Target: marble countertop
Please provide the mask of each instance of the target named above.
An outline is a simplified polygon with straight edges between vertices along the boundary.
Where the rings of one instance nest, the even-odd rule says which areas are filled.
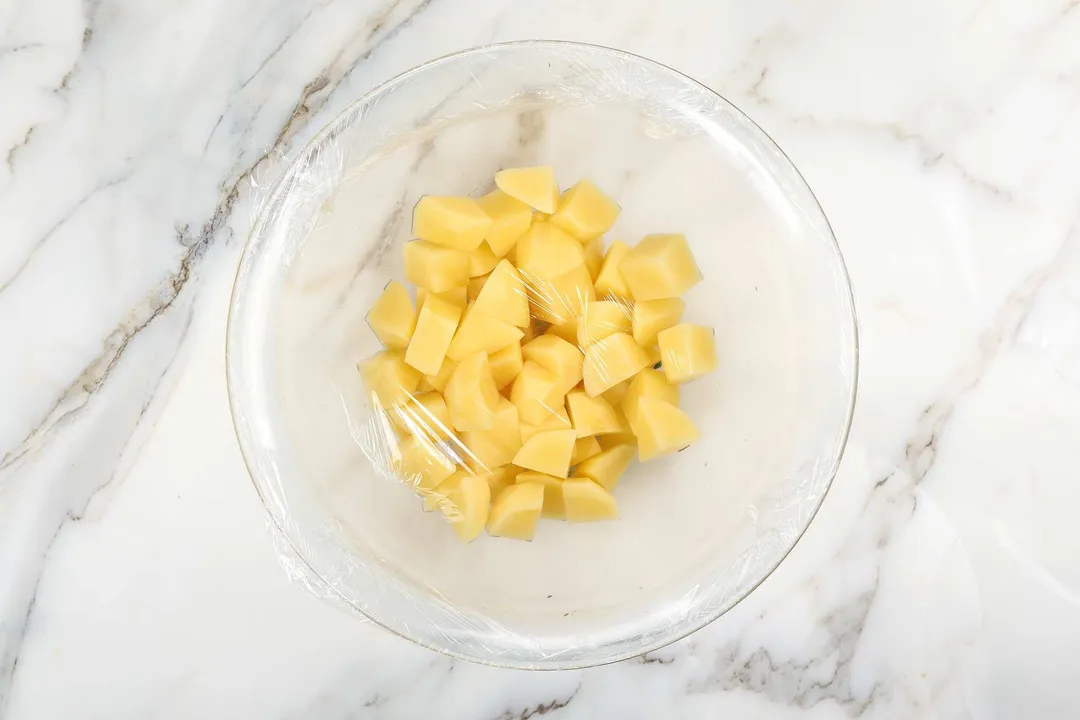
[[[1080,4],[1074,0],[822,0],[508,3],[501,0],[81,0],[0,3],[0,605],[0,717],[7,718],[589,718],[931,718],[954,719],[1075,718],[1080,712],[1080,469]],[[322,604],[289,584],[276,558],[233,434],[225,390],[223,343],[228,294],[251,215],[253,194],[305,140],[361,92],[424,60],[479,43],[531,37],[574,39],[620,47],[682,69],[734,101],[775,138],[806,176],[835,227],[853,277],[863,337],[860,394],[852,435],[837,481],[810,530],[778,572],[736,609],[688,639],[638,660],[581,672],[527,673],[483,668],[430,653]]]

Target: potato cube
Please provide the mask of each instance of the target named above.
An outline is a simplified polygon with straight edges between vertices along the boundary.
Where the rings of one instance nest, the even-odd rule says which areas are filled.
[[[513,464],[526,469],[534,470],[557,477],[566,478],[570,467],[570,458],[576,438],[575,430],[571,429],[537,433],[526,442],[514,457]]]
[[[493,253],[490,247],[486,242],[482,242],[477,248],[469,252],[469,274],[470,278],[486,275],[491,272],[498,263],[501,258]]]
[[[619,270],[636,302],[677,297],[703,279],[684,235],[678,234],[659,234],[647,236],[628,252],[619,265]]]
[[[400,349],[407,347],[416,323],[417,315],[408,292],[402,284],[396,281],[391,281],[369,311],[366,317],[367,322],[377,337],[386,347]]]
[[[586,351],[594,343],[617,332],[627,333],[631,332],[631,317],[634,311],[631,305],[618,301],[612,300],[599,300],[585,305],[579,326],[577,342],[582,351]]]
[[[434,488],[452,475],[456,468],[456,461],[438,445],[415,434],[401,441],[398,446],[399,457],[394,459],[393,468],[404,482],[420,490],[429,490]]]
[[[516,477],[522,470],[512,465],[504,465],[500,467],[493,469],[487,476],[488,483],[491,491],[491,496],[494,500],[504,489],[515,483]]]
[[[543,422],[553,413],[564,405],[563,395],[560,391],[558,378],[553,372],[532,361],[525,361],[522,369],[512,385],[510,400],[519,408],[519,416],[522,423],[539,424]]]
[[[491,219],[471,197],[424,196],[415,204],[413,216],[413,234],[421,240],[461,251],[471,251],[478,247],[492,223]]]
[[[497,189],[478,199],[477,203],[493,221],[485,236],[486,242],[495,255],[504,258],[516,243],[528,230],[532,223],[533,210],[527,205]]]
[[[583,251],[585,258],[585,264],[589,271],[590,276],[595,283],[603,263],[604,255],[603,242],[602,238],[596,238],[583,244]]]
[[[405,362],[427,376],[438,373],[453,339],[461,316],[461,309],[433,294],[427,296],[421,309],[414,333],[405,354]]]
[[[658,335],[658,340],[664,372],[670,382],[675,383],[689,382],[715,370],[717,366],[714,335],[710,328],[688,323],[684,323],[661,331]]]
[[[415,392],[422,376],[417,370],[407,364],[405,360],[405,353],[399,350],[387,350],[379,353],[357,365],[363,383],[369,394],[374,394],[379,404],[387,408],[406,400]]]
[[[596,294],[587,267],[580,265],[553,280],[542,280],[534,278],[525,278],[532,310],[536,317],[543,321],[557,325],[564,325],[577,322],[577,318],[582,315],[585,305],[596,301]]]
[[[579,326],[579,319],[575,316],[570,316],[562,319],[559,323],[550,325],[542,334],[553,335],[559,337],[576,346],[577,344],[577,334]]]
[[[457,363],[449,358],[445,358],[437,373],[424,375],[419,384],[417,390],[422,391],[429,391],[433,390],[443,393],[448,382]]]
[[[675,406],[652,397],[642,396],[638,402],[638,410],[635,419],[631,421],[631,426],[638,439],[638,456],[640,461],[644,462],[656,457],[675,452],[688,446],[700,437],[700,433],[687,414]]]
[[[487,281],[490,277],[491,273],[489,273],[470,278],[466,287],[466,304],[475,301],[479,295]]]
[[[643,349],[648,359],[649,368],[650,367],[655,369],[662,364],[662,357],[657,343],[649,346],[643,347]]]
[[[602,449],[606,450],[619,445],[628,445],[636,447],[639,442],[631,427],[620,406],[613,406],[617,415],[621,430],[615,433],[608,433],[596,436]]]
[[[630,250],[630,246],[621,241],[614,241],[608,249],[598,274],[595,280],[595,291],[598,298],[628,301],[632,299],[630,289],[619,270],[619,266]]]
[[[550,222],[560,227],[582,241],[598,238],[609,230],[614,224],[620,212],[619,206],[609,198],[592,182],[586,179],[582,179],[560,196],[556,212],[552,214]]]
[[[456,333],[446,352],[447,357],[460,362],[464,357],[480,352],[487,353],[499,350],[513,343],[519,343],[523,333],[520,329],[498,319],[477,311],[475,305],[466,308]]]
[[[618,383],[628,379],[648,365],[648,359],[644,351],[636,344],[631,336],[625,333],[615,333],[594,344],[587,350],[583,367],[584,390],[593,398]]]
[[[516,266],[527,283],[543,280],[553,280],[580,266],[585,265],[584,252],[580,242],[557,227],[546,223],[534,223],[527,233],[518,241],[516,253]]]
[[[531,341],[522,347],[522,356],[527,361],[533,361],[555,374],[559,395],[564,395],[582,380],[583,353],[576,346],[555,335],[545,334]]]
[[[657,333],[672,327],[680,322],[686,303],[680,298],[665,298],[638,302],[633,307],[632,333],[636,342],[643,347],[649,347],[656,342]]]
[[[571,455],[570,462],[571,466],[577,465],[583,461],[596,455],[601,452],[601,448],[595,437],[591,436],[587,437],[579,437],[576,441]]]
[[[391,408],[388,414],[393,425],[399,430],[408,434],[419,434],[431,439],[445,438],[452,434],[452,430],[448,411],[442,395],[437,392],[430,391],[413,395],[404,402]]]
[[[571,429],[572,426],[565,408],[561,406],[552,410],[554,410],[544,421],[539,424],[532,424],[521,422],[520,428],[522,443],[526,442],[537,433],[550,431]]]
[[[463,359],[454,370],[446,387],[445,398],[453,427],[458,431],[475,430],[486,430],[492,427],[500,397],[493,381],[486,353],[480,352]]]
[[[467,305],[468,300],[467,287],[455,287],[443,292],[437,293],[430,293],[422,287],[417,287],[417,307],[421,309],[429,294],[433,294],[441,299],[454,305],[464,310]]]
[[[621,404],[629,388],[630,380],[626,380],[613,386],[600,395],[614,408],[618,408]]]
[[[460,540],[467,543],[478,537],[483,530],[488,518],[490,503],[490,488],[486,475],[472,475],[463,478],[449,494],[442,510]]]
[[[537,483],[514,483],[498,494],[491,506],[487,523],[487,531],[489,535],[524,540],[532,540],[542,510],[544,497],[544,487]]]
[[[532,482],[541,485],[544,489],[544,495],[541,513],[541,517],[546,518],[566,520],[561,488],[563,480],[544,473],[532,471],[523,471],[516,476],[514,484],[519,484]]]
[[[552,166],[537,166],[502,170],[495,173],[495,183],[498,188],[508,195],[543,213],[553,214],[557,209],[559,193]]]
[[[572,390],[567,396],[567,404],[571,421],[579,438],[596,435],[619,432],[624,430],[615,410],[602,396],[590,397],[582,390]]]
[[[517,407],[504,398],[498,398],[495,415],[491,428],[487,430],[466,430],[460,436],[465,449],[462,453],[469,465],[480,471],[490,472],[499,467],[511,463],[522,445]]]
[[[447,498],[452,491],[457,488],[461,481],[463,479],[471,474],[468,470],[463,469],[459,469],[446,479],[430,490],[419,490],[424,497],[422,506],[424,511],[427,512],[440,508],[447,503]]]
[[[522,346],[515,342],[495,352],[489,354],[489,362],[496,387],[501,391],[510,385],[523,368]]]
[[[581,462],[575,469],[574,476],[588,477],[609,492],[613,491],[615,487],[627,469],[635,454],[635,449],[633,445],[621,444],[604,449]]]
[[[521,276],[509,261],[503,259],[495,267],[476,300],[475,308],[480,312],[514,326],[524,328],[530,324],[529,299]]]
[[[562,482],[562,491],[566,520],[573,522],[585,522],[618,519],[619,513],[617,504],[613,496],[606,490],[588,478],[573,478]]]
[[[403,252],[403,261],[406,278],[411,282],[434,293],[445,292],[456,287],[463,287],[468,283],[469,258],[468,253],[419,240],[406,243]]]
[[[621,405],[624,415],[632,425],[639,411],[638,406],[641,397],[651,397],[678,407],[679,403],[679,387],[670,383],[663,372],[649,368],[645,368],[633,377]]]

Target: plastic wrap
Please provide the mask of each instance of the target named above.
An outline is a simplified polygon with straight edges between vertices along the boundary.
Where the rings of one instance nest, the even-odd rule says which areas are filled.
[[[800,176],[766,135],[712,91],[662,66],[621,52],[568,43],[530,42],[487,47],[442,59],[397,78],[359,100],[319,134],[272,187],[257,187],[257,218],[239,270],[230,313],[228,364],[230,400],[244,457],[269,517],[283,566],[295,584],[420,644],[467,659],[523,668],[580,667],[640,654],[689,633],[732,607],[776,567],[807,527],[833,477],[848,433],[858,362],[853,309],[846,274],[826,219]],[[417,290],[401,260],[417,200],[426,195],[482,196],[500,168],[553,165],[563,188],[583,177],[591,179],[623,208],[602,246],[664,232],[685,234],[704,278],[687,291],[680,321],[715,330],[717,371],[683,386],[678,404],[701,433],[686,449],[645,462],[634,460],[614,491],[620,520],[579,524],[541,520],[532,543],[480,534],[469,543],[454,537],[476,499],[438,487],[457,470],[477,478],[511,462],[510,449],[490,446],[452,420],[431,394],[448,378],[388,368],[381,386],[356,368],[384,348],[364,320],[390,281],[403,283],[417,312]],[[646,367],[694,377],[693,357],[673,350],[662,365],[657,343],[634,341],[634,305],[626,294],[602,289],[596,243],[579,243],[584,261],[565,269],[544,255],[531,264],[506,252],[522,283],[513,296],[528,304],[529,324],[487,327],[467,356],[497,352],[483,341],[509,332],[518,347],[530,337],[557,337],[577,354],[581,377],[568,378],[557,403],[536,396],[529,431],[574,430],[564,391],[575,387],[621,411],[621,380]],[[635,439],[625,412],[615,412],[621,427],[595,436],[617,444]],[[473,279],[447,299],[468,314],[478,283]],[[490,412],[490,389],[481,384],[458,395],[457,408],[473,397]],[[635,344],[587,358],[594,345],[620,334]],[[493,389],[514,409],[512,382]]]

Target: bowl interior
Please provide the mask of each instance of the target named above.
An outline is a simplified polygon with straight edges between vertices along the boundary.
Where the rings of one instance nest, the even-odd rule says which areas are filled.
[[[313,141],[267,200],[240,267],[230,326],[228,373],[238,433],[255,482],[272,515],[302,558],[343,597],[380,624],[427,646],[476,660],[522,667],[567,667],[615,660],[676,639],[721,614],[765,578],[798,540],[828,488],[846,438],[854,392],[856,347],[850,289],[830,229],[812,194],[786,158],[758,128],[713,92],[663,66],[617,51],[570,44],[532,42],[489,47],[442,59],[393,81],[355,104]],[[721,370],[682,389],[682,406],[700,426],[702,440],[676,455],[633,466],[616,489],[621,521],[578,525],[543,520],[532,544],[485,537],[461,546],[438,513],[424,513],[411,490],[374,469],[386,449],[378,419],[366,401],[355,364],[381,349],[363,318],[389,279],[404,279],[400,256],[415,201],[424,194],[480,194],[501,167],[552,164],[563,187],[588,176],[618,201],[623,212],[608,238],[635,242],[649,232],[685,233],[706,279],[688,293],[685,320],[715,327]]]

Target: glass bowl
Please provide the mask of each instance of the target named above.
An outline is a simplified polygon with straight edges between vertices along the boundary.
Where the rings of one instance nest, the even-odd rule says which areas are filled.
[[[319,133],[295,160],[262,204],[237,274],[229,320],[226,367],[235,426],[250,473],[271,518],[302,562],[331,592],[376,623],[423,646],[469,660],[509,667],[543,669],[583,667],[632,657],[686,636],[731,609],[775,569],[803,534],[830,486],[844,447],[853,410],[857,373],[857,333],[849,279],[827,218],[798,171],[769,137],[736,108],[702,84],[653,61],[616,50],[566,42],[530,41],[482,47],[432,61],[391,80],[357,101]],[[617,200],[623,211],[608,237],[634,242],[650,232],[684,232],[706,279],[687,293],[685,320],[714,327],[720,370],[682,389],[682,406],[697,423],[703,438],[680,453],[633,465],[616,490],[620,521],[574,524],[542,520],[532,543],[486,537],[461,545],[438,513],[423,513],[412,490],[377,473],[364,451],[372,417],[355,366],[380,348],[363,317],[390,279],[403,279],[401,245],[410,239],[410,210],[421,195],[486,193],[499,168],[552,164],[563,187],[587,176]]]

